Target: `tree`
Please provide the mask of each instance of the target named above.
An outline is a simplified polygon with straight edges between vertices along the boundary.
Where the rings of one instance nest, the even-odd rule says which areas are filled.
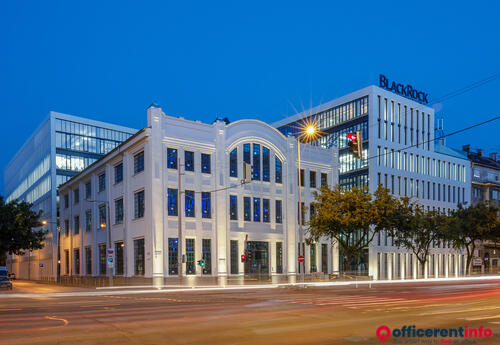
[[[342,263],[343,271],[349,270],[353,259],[360,256],[363,250],[367,248],[373,239],[376,233],[387,225],[387,221],[395,210],[397,203],[396,199],[389,194],[388,190],[379,186],[373,196],[367,192],[367,188],[359,188],[355,187],[351,190],[342,190],[340,186],[331,189],[327,186],[323,186],[320,191],[315,193],[314,211],[308,224],[306,243],[312,243],[317,241],[323,236],[327,237],[333,242],[338,243],[339,249],[346,257],[346,261]]]
[[[7,254],[23,255],[25,250],[29,250],[40,249],[44,246],[43,242],[48,231],[33,231],[33,229],[42,226],[40,219],[42,212],[35,213],[31,208],[32,204],[22,201],[12,201],[5,203],[4,199],[0,195],[0,265],[5,265]]]
[[[498,208],[490,206],[486,203],[479,203],[466,208],[461,205],[452,213],[446,235],[448,242],[449,240],[454,248],[465,248],[467,256],[466,263],[466,273],[470,274],[471,265],[474,252],[478,243],[484,240],[491,240],[497,242],[500,240],[500,222],[498,218]]]
[[[425,269],[432,243],[444,239],[448,221],[447,216],[434,211],[425,211],[422,206],[410,201],[409,197],[403,197],[400,202],[394,215],[388,227],[393,238],[396,246],[405,248],[411,251],[416,257],[421,267],[421,272],[425,274],[425,278],[427,278],[427,273]]]

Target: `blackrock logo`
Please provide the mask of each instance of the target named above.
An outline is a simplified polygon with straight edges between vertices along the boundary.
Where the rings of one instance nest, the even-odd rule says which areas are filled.
[[[380,73],[379,80],[379,86],[382,88],[400,95],[414,100],[424,104],[428,104],[428,94],[417,90],[410,85],[406,85],[392,81],[392,84],[388,78],[381,74]]]

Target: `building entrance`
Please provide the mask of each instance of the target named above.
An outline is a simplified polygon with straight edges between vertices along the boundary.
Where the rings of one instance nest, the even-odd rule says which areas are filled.
[[[269,247],[267,242],[251,241],[247,241],[247,250],[249,254],[244,266],[245,270],[245,275],[259,276],[262,275],[269,275]]]

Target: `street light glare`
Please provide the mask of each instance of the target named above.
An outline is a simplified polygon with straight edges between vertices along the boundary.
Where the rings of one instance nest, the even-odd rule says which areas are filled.
[[[44,219],[41,223],[42,225],[46,225],[47,223],[46,219],[45,221]]]
[[[100,226],[101,228],[105,228],[106,226],[106,224],[105,223],[101,223]]]
[[[308,118],[298,125],[298,137],[300,141],[305,142],[309,142],[313,141],[317,139],[322,135],[321,131],[319,131],[319,123],[317,119],[315,118]]]
[[[312,126],[308,126],[306,130],[307,135],[310,136],[312,135],[316,132],[316,128],[315,127],[311,125]]]

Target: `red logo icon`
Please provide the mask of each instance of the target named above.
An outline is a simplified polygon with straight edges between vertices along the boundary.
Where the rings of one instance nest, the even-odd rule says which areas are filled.
[[[390,337],[390,332],[391,334],[389,327],[388,327],[384,325],[377,328],[376,334],[380,341],[383,343]]]

